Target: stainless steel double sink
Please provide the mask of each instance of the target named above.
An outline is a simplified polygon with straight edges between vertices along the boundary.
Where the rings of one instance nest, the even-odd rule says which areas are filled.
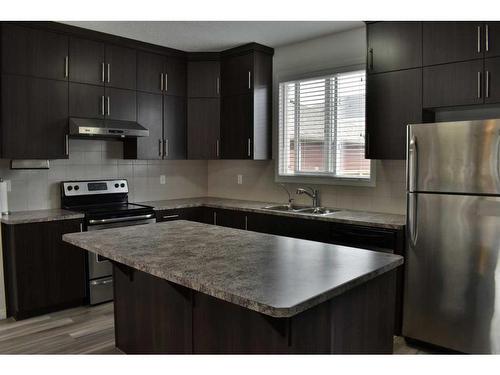
[[[288,205],[283,204],[281,205],[274,205],[262,207],[262,209],[272,211],[287,212],[291,213],[304,214],[308,214],[320,216],[324,216],[332,214],[339,211],[334,209],[329,209],[322,207],[291,207]]]

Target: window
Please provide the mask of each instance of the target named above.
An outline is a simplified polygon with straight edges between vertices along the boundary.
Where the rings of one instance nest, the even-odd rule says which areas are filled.
[[[340,179],[370,180],[371,162],[364,157],[365,149],[365,70],[357,70],[318,77],[279,83],[279,176],[316,176]]]

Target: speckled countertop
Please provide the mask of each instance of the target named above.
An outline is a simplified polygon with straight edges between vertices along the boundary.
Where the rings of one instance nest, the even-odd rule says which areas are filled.
[[[320,216],[316,215],[265,210],[263,207],[279,204],[280,203],[239,200],[220,198],[205,197],[203,198],[194,198],[176,199],[155,201],[139,202],[142,204],[153,206],[156,210],[177,209],[191,207],[203,206],[215,208],[230,209],[251,212],[256,212],[284,216],[343,223],[393,229],[402,229],[405,225],[405,216],[403,215],[341,209],[327,216]]]
[[[76,219],[80,219],[85,216],[81,213],[80,213],[63,209],[47,209],[43,210],[39,210],[21,211],[13,212],[8,215],[0,215],[0,222],[9,225],[52,221],[63,220]]]
[[[152,275],[273,317],[288,317],[297,314],[401,265],[404,259],[400,256],[316,242],[289,238],[180,220],[140,226],[134,226],[79,233],[65,234],[63,240],[84,249]]]

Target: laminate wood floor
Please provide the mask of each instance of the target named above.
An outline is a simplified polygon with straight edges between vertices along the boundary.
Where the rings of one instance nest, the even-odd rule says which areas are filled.
[[[113,302],[91,307],[80,307],[19,321],[15,321],[11,318],[4,320],[0,320],[0,354],[123,354],[120,350],[115,347],[113,317]],[[425,348],[409,346],[402,337],[394,337],[394,354],[431,354],[432,352]]]

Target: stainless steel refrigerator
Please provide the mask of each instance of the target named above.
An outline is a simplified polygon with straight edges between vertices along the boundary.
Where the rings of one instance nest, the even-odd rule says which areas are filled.
[[[466,353],[500,353],[500,119],[494,120],[471,121],[408,125],[407,166],[407,243],[403,332],[404,336]]]

